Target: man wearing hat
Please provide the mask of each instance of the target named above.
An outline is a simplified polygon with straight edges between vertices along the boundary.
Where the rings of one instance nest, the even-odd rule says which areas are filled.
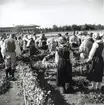
[[[68,33],[64,33],[66,34],[64,35],[68,43],[69,40],[69,36]]]
[[[38,48],[45,49],[47,48],[47,44],[46,46],[47,42],[47,39],[45,35],[46,34],[41,34],[39,38],[37,38],[36,43],[38,47]]]

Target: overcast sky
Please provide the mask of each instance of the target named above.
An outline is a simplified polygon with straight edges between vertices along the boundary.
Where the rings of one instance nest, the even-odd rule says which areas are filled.
[[[59,26],[77,24],[86,24],[84,23],[93,24],[103,24],[104,26],[104,6],[103,2],[104,0],[0,0],[0,26],[13,26],[13,24],[16,25],[29,25],[34,24],[39,25],[42,27],[50,27],[55,24]]]

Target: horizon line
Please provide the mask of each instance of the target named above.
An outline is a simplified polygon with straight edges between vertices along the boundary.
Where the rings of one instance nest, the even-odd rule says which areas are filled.
[[[59,27],[67,26],[71,26],[75,25],[79,26],[88,25],[99,25],[104,26],[104,24],[99,24],[101,23],[97,24],[94,24],[87,23],[83,24],[73,24],[67,25],[69,24],[63,25],[59,25],[55,24],[51,25],[52,28],[54,25],[55,25]],[[32,24],[24,25],[26,24],[22,25],[24,24],[17,25],[13,24],[13,26],[0,26],[0,28],[2,28],[9,27],[7,28],[12,27],[25,26],[37,26],[41,28],[42,27],[43,28],[42,26],[40,25]],[[45,26],[44,28],[51,28],[50,27],[49,25],[49,27]]]

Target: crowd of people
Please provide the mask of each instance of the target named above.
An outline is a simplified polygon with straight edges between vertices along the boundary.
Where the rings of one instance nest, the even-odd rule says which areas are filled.
[[[79,59],[86,59],[85,63],[89,63],[90,62],[92,63],[92,67],[88,70],[89,72],[86,78],[90,81],[92,82],[92,87],[91,85],[90,89],[95,90],[100,90],[101,88],[101,84],[103,76],[103,57],[104,57],[103,53],[103,49],[104,45],[103,38],[104,35],[99,33],[89,33],[86,35],[79,35],[81,34],[77,32],[76,34],[75,32],[71,34],[73,35],[69,35],[69,33],[65,33],[65,35],[58,34],[58,38],[47,38],[44,33],[40,34],[40,36],[38,36],[35,34],[13,34],[15,33],[5,36],[1,36],[0,41],[0,60],[1,62],[5,62],[5,69],[6,79],[11,78],[11,80],[14,80],[15,79],[14,72],[15,74],[16,64],[16,58],[22,55],[22,54],[25,50],[29,49],[29,53],[31,57],[32,56],[35,55],[38,49],[44,50],[48,50],[50,54],[54,54],[55,56],[55,64],[57,65],[57,69],[56,82],[57,86],[62,86],[65,93],[67,90],[66,85],[69,85],[70,89],[69,87],[70,90],[72,86],[72,62],[71,62],[73,58],[69,56],[71,55],[70,54],[71,50],[73,53],[76,48],[79,55]],[[43,65],[45,65],[46,59],[47,58],[46,56],[43,60]]]

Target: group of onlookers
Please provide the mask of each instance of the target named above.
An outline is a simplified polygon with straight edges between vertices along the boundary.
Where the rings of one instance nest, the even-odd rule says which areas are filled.
[[[45,50],[46,49],[48,48],[47,43],[47,37],[46,39],[45,34],[40,35],[39,39],[38,37],[37,39],[36,34],[25,34],[27,35],[21,34],[15,34],[13,33],[11,34],[7,36],[6,35],[4,39],[3,35],[0,40],[0,60],[1,62],[5,62],[5,67],[6,77],[7,79],[10,78],[13,80],[16,78],[14,78],[14,74],[16,67],[15,69],[16,63],[16,58],[20,56],[21,56],[21,53],[22,55],[24,51],[28,49],[30,53],[29,54],[30,56],[35,55],[37,50],[39,49],[37,48],[41,49],[40,48]]]
[[[85,36],[83,40],[83,37],[78,35],[74,34],[70,36],[66,34],[64,35],[59,35],[58,41],[57,39],[58,44],[55,51],[55,62],[57,66],[57,71],[56,82],[57,86],[62,86],[64,90],[64,92],[71,91],[73,90],[72,85],[72,57],[70,57],[70,53],[73,52],[77,47],[77,53],[81,54],[80,55],[79,61],[80,59],[84,59],[84,63],[87,65],[91,64],[90,68],[88,68],[88,73],[86,77],[90,82],[91,80],[91,87],[89,87],[89,89],[94,90],[100,90],[101,88],[101,84],[103,77],[103,67],[104,69],[103,62],[104,64],[103,60],[104,56],[103,51],[104,47],[103,36],[98,33],[91,33]],[[46,59],[44,59],[43,63],[45,66]],[[67,86],[68,83],[69,88],[66,88]]]
[[[70,87],[72,87],[72,62],[71,64],[72,58],[70,58],[70,52],[77,48],[81,58],[82,59],[86,59],[86,63],[92,62],[92,66],[89,71],[87,78],[88,80],[92,81],[92,85],[91,89],[101,89],[101,85],[103,74],[103,54],[102,56],[104,44],[103,40],[103,36],[102,36],[98,33],[91,33],[87,35],[86,36],[77,34],[75,32],[71,35],[68,34],[70,33],[65,33],[64,35],[58,34],[58,38],[48,38],[44,35],[46,34],[41,34],[39,37],[34,34],[25,34],[27,35],[21,34],[10,34],[5,40],[2,36],[0,40],[0,45],[1,53],[0,58],[5,61],[5,65],[6,77],[7,78],[11,77],[14,81],[14,75],[16,63],[16,57],[21,55],[26,49],[29,49],[30,53],[30,56],[35,55],[37,50],[39,49],[43,50],[47,50],[51,53],[54,52],[55,56],[55,62],[57,66],[57,86],[63,86],[64,92],[66,92],[66,83],[70,84]],[[70,89],[71,91],[71,88]]]

